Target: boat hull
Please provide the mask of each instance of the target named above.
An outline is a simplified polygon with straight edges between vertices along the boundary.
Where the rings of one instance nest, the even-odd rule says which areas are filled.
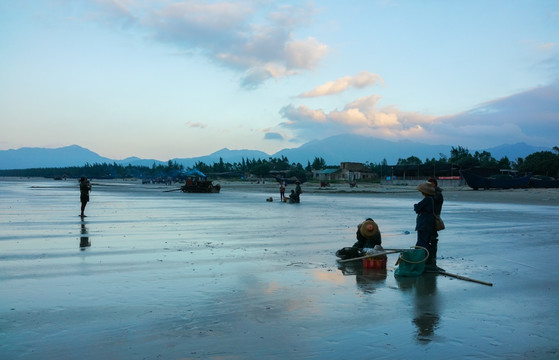
[[[475,190],[482,189],[503,189],[524,188],[529,187],[531,175],[520,177],[486,177],[475,174],[471,172],[465,171],[460,172],[466,182],[471,188]]]
[[[195,182],[190,184],[186,184],[181,187],[181,191],[185,192],[186,193],[219,193],[220,191],[220,186],[219,184],[215,185],[213,185],[213,183],[209,181],[198,181],[200,182]]]

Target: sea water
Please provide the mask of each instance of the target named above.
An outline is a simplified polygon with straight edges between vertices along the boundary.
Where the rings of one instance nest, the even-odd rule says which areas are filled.
[[[353,244],[358,223],[371,216],[380,226],[384,248],[408,248],[415,244],[413,203],[421,198],[396,198],[383,194],[303,194],[300,205],[265,201],[275,193],[222,189],[220,194],[186,194],[168,187],[121,181],[94,181],[85,219],[80,217],[78,181],[3,179],[0,183],[0,358],[17,359],[117,358],[122,359],[262,359],[479,358],[552,358],[558,355],[558,243],[559,214],[556,207],[459,202],[447,197],[442,214],[448,229],[440,232],[438,264],[447,271],[493,283],[493,287],[428,273],[418,278],[396,278],[393,271],[398,254],[389,255],[386,272],[336,264],[335,250]]]

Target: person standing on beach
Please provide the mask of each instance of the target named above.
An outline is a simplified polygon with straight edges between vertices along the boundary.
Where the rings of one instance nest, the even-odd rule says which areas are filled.
[[[434,204],[434,215],[440,216],[442,209],[444,198],[442,194],[442,189],[438,185],[438,181],[434,178],[429,178],[427,181],[432,184],[433,184],[435,192],[433,196]],[[437,251],[438,245],[438,231],[433,229],[433,235],[430,242],[431,248],[429,257],[426,263],[426,265],[430,266],[438,270],[443,270],[437,267],[436,262]]]
[[[428,181],[417,186],[417,190],[421,192],[424,198],[418,203],[414,204],[414,210],[417,214],[416,219],[416,225],[415,229],[417,232],[417,240],[416,245],[425,248],[429,251],[429,256],[430,258],[432,249],[431,245],[431,241],[434,235],[435,229],[434,204],[435,187]]]
[[[285,201],[285,189],[284,182],[282,181],[280,181],[280,201],[283,202]]]
[[[300,194],[302,193],[301,184],[300,186],[300,181],[297,180],[295,183],[296,183],[295,194],[296,202],[299,203],[300,203]]]
[[[91,190],[91,184],[88,179],[84,176],[82,176],[79,181],[80,190],[81,212],[80,217],[85,217],[84,211],[86,206],[89,201],[89,193]]]

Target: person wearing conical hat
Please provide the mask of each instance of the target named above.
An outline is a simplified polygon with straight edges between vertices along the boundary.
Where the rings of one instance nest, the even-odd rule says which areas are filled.
[[[336,256],[342,259],[346,259],[358,257],[363,255],[363,249],[372,249],[376,246],[381,246],[381,234],[375,221],[371,218],[368,218],[358,225],[356,234],[357,242],[351,247],[345,247],[336,251]]]
[[[417,232],[417,239],[416,246],[420,246],[426,248],[431,253],[431,246],[430,242],[434,234],[435,229],[434,206],[434,201],[433,197],[435,193],[435,188],[432,183],[426,182],[417,186],[416,189],[422,193],[423,199],[418,203],[414,204],[414,210],[417,214],[416,219],[416,225],[415,229]]]
[[[377,245],[381,246],[381,234],[378,226],[376,222],[371,218],[367,218],[366,220],[358,225],[356,234],[357,242],[351,247],[360,249],[367,248],[373,248]]]

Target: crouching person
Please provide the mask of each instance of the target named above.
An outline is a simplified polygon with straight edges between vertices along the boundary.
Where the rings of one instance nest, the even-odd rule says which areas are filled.
[[[357,226],[356,236],[357,240],[352,247],[346,247],[341,249],[336,252],[336,256],[342,259],[348,259],[358,257],[365,255],[368,251],[373,249],[378,250],[382,250],[381,241],[381,234],[377,224],[372,218],[368,218]]]

